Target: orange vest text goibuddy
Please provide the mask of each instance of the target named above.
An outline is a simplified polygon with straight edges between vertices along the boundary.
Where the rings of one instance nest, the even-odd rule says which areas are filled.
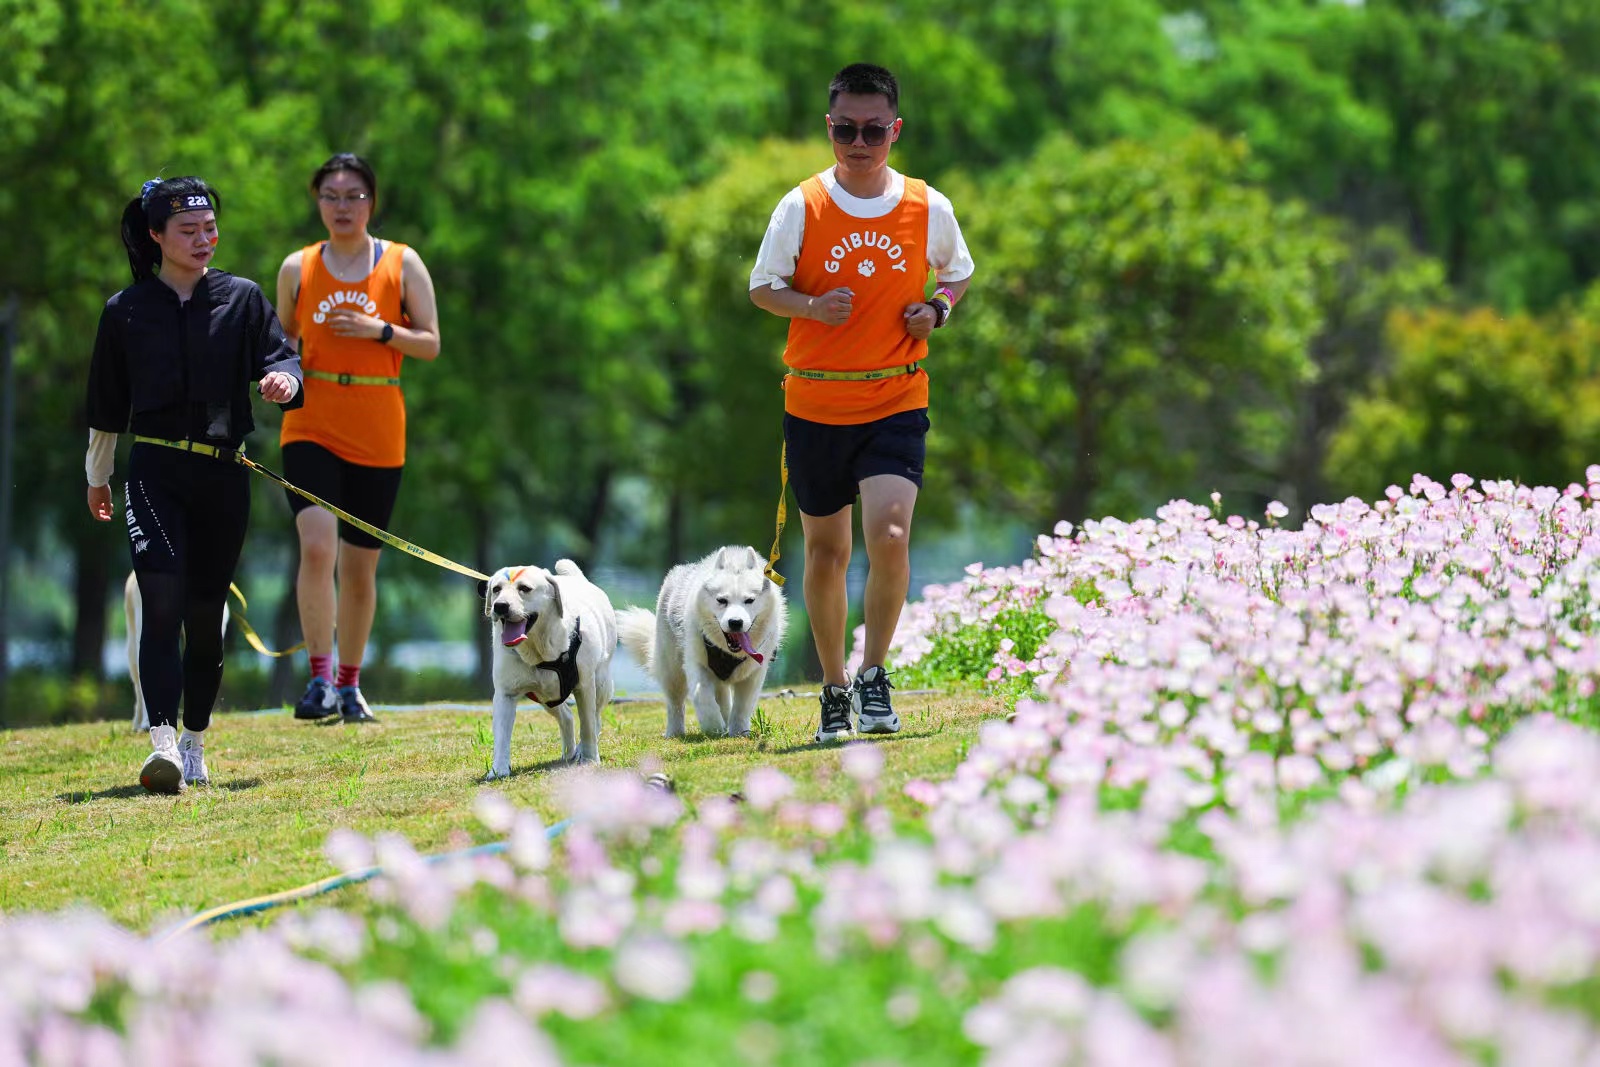
[[[330,311],[349,307],[393,324],[403,324],[401,271],[405,245],[387,242],[378,261],[365,279],[349,283],[333,276],[322,261],[322,244],[307,246],[302,252],[300,286],[294,313],[299,332],[303,370],[365,377],[399,379],[404,355],[378,339],[339,336],[327,323]],[[403,395],[399,385],[340,384],[306,375],[304,407],[284,413],[280,442],[308,441],[321,445],[348,462],[371,467],[399,467],[405,463],[406,414]]]
[[[900,366],[924,360],[928,345],[905,332],[904,308],[924,299],[929,270],[927,259],[928,201],[925,181],[906,177],[901,201],[886,215],[867,219],[852,217],[835,204],[820,178],[815,175],[801,184],[806,210],[802,242],[791,284],[796,291],[817,297],[841,286],[853,290],[851,317],[836,327],[802,317],[791,319],[783,362],[796,370],[863,371]],[[814,380],[790,376],[785,379],[785,412],[814,422],[853,426],[929,405],[927,372],[920,370],[912,374],[868,381]]]

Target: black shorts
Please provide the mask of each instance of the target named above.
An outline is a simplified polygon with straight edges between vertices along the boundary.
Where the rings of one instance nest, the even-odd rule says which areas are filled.
[[[249,471],[238,463],[146,443],[136,443],[130,452],[124,515],[133,569],[140,573],[174,574],[182,578],[187,595],[204,599],[225,599],[244,543],[250,508]]]
[[[403,467],[382,468],[353,464],[314,442],[296,441],[282,446],[284,477],[291,483],[380,529],[387,530],[398,495]],[[339,523],[339,538],[353,546],[376,549],[383,545],[380,540],[341,519]],[[293,514],[315,505],[303,497],[285,490]]]
[[[929,419],[925,408],[901,412],[863,425],[834,425],[815,422],[784,414],[784,435],[790,484],[801,512],[818,517],[831,515],[855,502],[860,481],[876,475],[896,475],[922,486]]]

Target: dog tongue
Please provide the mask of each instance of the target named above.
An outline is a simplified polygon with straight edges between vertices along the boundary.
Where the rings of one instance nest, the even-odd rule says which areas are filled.
[[[747,631],[735,631],[728,634],[731,638],[740,648],[744,652],[758,663],[764,662],[764,656],[753,649]]]
[[[512,647],[517,645],[526,640],[527,619],[521,620],[505,620],[502,624],[502,642],[505,647]]]

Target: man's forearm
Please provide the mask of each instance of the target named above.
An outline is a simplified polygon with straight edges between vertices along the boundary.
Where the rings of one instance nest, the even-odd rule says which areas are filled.
[[[750,299],[757,306],[775,315],[786,318],[812,318],[813,297],[788,287],[776,288],[769,284],[750,289]]]

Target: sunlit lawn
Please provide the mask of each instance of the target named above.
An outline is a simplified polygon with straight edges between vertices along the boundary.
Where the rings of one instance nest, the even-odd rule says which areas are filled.
[[[490,753],[490,719],[486,702],[481,711],[421,709],[384,715],[379,725],[363,728],[295,722],[287,713],[219,715],[208,735],[208,762],[213,784],[173,798],[148,795],[136,782],[148,742],[122,722],[8,731],[0,739],[0,911],[49,910],[89,903],[136,930],[236,899],[284,890],[337,872],[322,852],[329,830],[346,826],[366,834],[400,831],[423,853],[490,839],[471,812]],[[618,704],[608,710],[602,732],[601,757],[610,767],[644,767],[669,772],[685,800],[736,790],[751,767],[771,762],[792,776],[806,799],[830,799],[846,794],[835,747],[814,745],[816,700],[803,696],[762,700],[756,738],[664,740],[661,704]],[[909,810],[898,786],[915,777],[945,778],[958,762],[983,718],[1001,714],[999,703],[979,697],[910,693],[897,697],[903,731],[882,741],[894,750],[884,769],[888,795]],[[514,776],[494,787],[551,821],[562,816],[555,789],[564,776],[583,772],[554,764],[559,745],[555,722],[541,710],[524,704],[512,750]]]

